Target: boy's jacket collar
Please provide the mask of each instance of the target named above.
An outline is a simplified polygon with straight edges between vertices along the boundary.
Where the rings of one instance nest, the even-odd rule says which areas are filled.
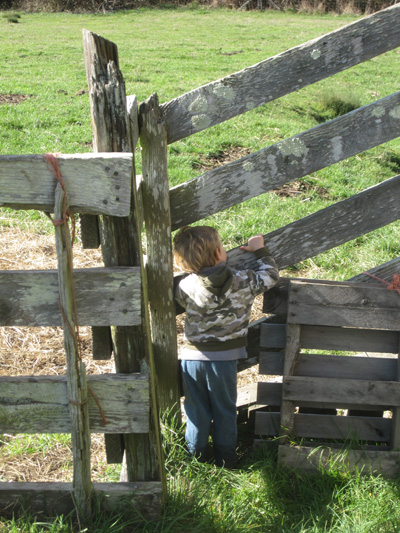
[[[226,263],[222,263],[214,267],[209,267],[202,270],[199,274],[199,278],[204,288],[210,292],[214,295],[220,297],[224,295],[231,288],[233,280],[233,276],[231,270],[227,267]]]

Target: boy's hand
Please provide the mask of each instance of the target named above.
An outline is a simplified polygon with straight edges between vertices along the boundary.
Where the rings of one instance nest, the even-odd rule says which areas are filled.
[[[241,246],[240,249],[247,252],[253,252],[264,247],[264,238],[262,234],[257,234],[259,235],[253,236],[248,240],[248,244],[246,245]]]

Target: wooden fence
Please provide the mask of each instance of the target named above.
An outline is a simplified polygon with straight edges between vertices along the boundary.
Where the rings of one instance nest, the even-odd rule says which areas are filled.
[[[210,171],[170,190],[172,230],[194,222],[319,170],[398,137],[400,133],[399,107],[400,93],[396,93],[228,164]],[[161,106],[162,114],[166,124],[167,140],[171,143],[198,132],[374,57],[400,45],[400,36],[394,28],[400,21],[400,5],[385,10],[222,79],[196,89]],[[354,196],[263,236],[282,270],[283,269],[398,220],[400,213],[396,192],[400,183],[400,176],[395,176]],[[263,397],[263,384],[249,386],[239,391],[238,407],[250,404],[282,406],[282,384],[270,383],[268,389],[273,396]],[[264,312],[285,319],[287,314],[288,280],[283,279],[276,288],[265,295]],[[239,364],[241,370],[259,363],[260,342],[265,320],[261,320],[250,326],[248,360]],[[280,435],[280,414],[269,415],[257,412],[256,431],[265,435]],[[384,280],[391,280],[400,263],[398,259],[370,271]],[[228,253],[229,264],[252,266],[252,257],[235,248]],[[275,422],[271,433],[261,431],[262,421],[267,417]],[[372,281],[367,275],[361,273],[355,281]],[[382,420],[387,427],[390,421]],[[356,363],[363,364],[358,357]]]
[[[138,107],[136,97],[126,96],[116,45],[84,30],[85,60],[91,108],[95,154],[57,157],[71,211],[82,215],[85,242],[94,247],[100,241],[105,268],[74,271],[78,323],[93,327],[94,346],[102,346],[100,357],[110,357],[113,350],[117,374],[85,378],[68,325],[74,321],[72,310],[67,323],[57,310],[57,295],[69,285],[67,245],[59,234],[59,272],[0,272],[0,325],[64,325],[67,355],[71,358],[69,377],[1,377],[1,432],[44,432],[55,432],[67,429],[85,438],[85,456],[78,456],[80,436],[74,446],[74,485],[0,483],[1,508],[26,500],[33,509],[63,511],[72,506],[71,487],[81,506],[90,512],[88,501],[90,494],[106,494],[112,508],[125,496],[151,512],[160,510],[161,493],[166,493],[157,408],[177,408],[180,399],[178,381],[171,244],[171,231],[395,138],[400,135],[400,92],[250,155],[169,190],[168,183],[167,145],[399,46],[400,6],[397,5],[222,79],[159,106],[156,94]],[[400,175],[346,200],[264,236],[281,269],[327,250],[398,219],[400,212],[396,196]],[[1,156],[0,167],[0,206],[55,211],[55,180],[42,156]],[[91,485],[87,436],[92,431],[104,431],[110,460],[119,462],[124,454],[127,483]],[[283,282],[267,298],[264,311],[283,314],[288,286]],[[250,328],[250,358],[242,367],[258,363],[260,322]],[[228,252],[230,264],[252,266],[252,258],[237,249]],[[136,176],[132,155],[139,137],[142,148],[142,177]],[[398,264],[397,260],[376,270],[385,280]],[[141,238],[143,227],[147,234],[147,259],[144,267]],[[70,384],[76,384],[78,399],[71,404]],[[71,290],[65,293],[64,310],[71,307]],[[50,391],[48,395],[50,405],[43,406],[43,390]],[[133,413],[130,399],[142,398]],[[245,391],[246,403],[251,401],[251,391]]]

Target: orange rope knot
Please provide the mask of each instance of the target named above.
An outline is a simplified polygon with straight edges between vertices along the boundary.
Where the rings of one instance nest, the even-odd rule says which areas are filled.
[[[57,181],[61,186],[64,193],[63,208],[63,218],[59,220],[52,219],[48,213],[47,215],[55,226],[57,226],[68,223],[69,219],[71,221],[72,231],[72,245],[75,239],[75,230],[76,226],[75,221],[75,216],[71,212],[68,206],[67,199],[67,195],[66,191],[65,184],[61,171],[59,167],[57,156],[56,154],[47,153],[45,156],[47,168],[50,170]]]
[[[387,288],[391,291],[395,289],[400,296],[400,277],[397,273],[395,275],[394,273],[392,284]]]
[[[377,280],[381,282],[386,285],[388,290],[393,291],[391,290],[396,290],[399,295],[400,295],[400,278],[399,274],[395,273],[393,277],[392,283],[389,282],[383,279],[373,275],[368,272],[363,272],[363,274],[365,274],[372,278]]]

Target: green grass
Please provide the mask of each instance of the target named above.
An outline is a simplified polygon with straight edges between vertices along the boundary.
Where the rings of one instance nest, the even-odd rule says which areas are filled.
[[[114,41],[119,47],[120,66],[126,82],[127,94],[136,94],[141,102],[156,91],[161,103],[347,24],[357,17],[282,13],[276,11],[256,12],[178,8],[158,10],[141,9],[104,15],[24,14],[16,25],[8,23],[6,18],[0,18],[0,93],[30,96],[17,105],[0,104],[0,154],[74,153],[91,151],[91,124],[85,74],[81,30],[85,28]],[[276,466],[275,453],[263,450],[244,458],[238,471],[227,471],[189,461],[184,450],[182,429],[166,422],[164,430],[170,496],[161,521],[155,524],[135,521],[135,517],[106,517],[100,511],[91,531],[196,532],[341,532],[400,532],[399,482],[339,472],[334,465],[327,471],[305,476]],[[303,131],[358,105],[364,105],[398,90],[399,51],[395,50],[204,132],[169,146],[169,173],[172,186],[199,175],[199,168],[217,156],[223,160],[231,150],[252,152]],[[306,177],[299,194],[292,197],[269,193],[233,207],[206,220],[218,228],[227,247],[237,246],[254,233],[271,231],[352,195],[398,173],[400,168],[399,141],[396,140]],[[400,252],[400,229],[397,223],[291,267],[288,274],[331,279],[344,279],[398,256]],[[0,209],[0,226],[18,226],[27,231],[51,232],[53,227],[45,217],[34,212]],[[60,517],[55,521],[37,523],[27,515],[20,520],[0,521],[0,532],[72,531],[71,517]],[[15,453],[43,450],[58,443],[44,440],[34,443],[27,439]]]
[[[233,471],[218,468],[210,464],[203,464],[188,458],[184,443],[184,428],[165,418],[162,428],[166,460],[169,498],[159,521],[153,523],[133,514],[107,515],[100,507],[95,513],[92,525],[81,529],[71,516],[61,516],[56,519],[33,519],[28,513],[20,518],[11,520],[0,519],[0,532],[21,532],[38,533],[46,530],[56,533],[89,531],[93,533],[168,533],[247,533],[355,533],[394,533],[400,531],[400,508],[398,504],[400,488],[398,481],[365,475],[359,471],[354,474],[339,469],[338,459],[346,452],[338,452],[337,456],[333,457],[326,470],[321,469],[313,474],[304,474],[276,465],[276,451],[266,446],[250,453],[248,446],[251,438],[245,428],[239,428],[241,437],[239,452],[242,457],[238,469]]]
[[[88,94],[83,92],[87,88],[81,31],[84,27],[118,44],[121,69],[126,83],[127,94],[136,94],[140,102],[156,91],[162,104],[183,93],[244,68],[351,22],[358,17],[282,13],[277,11],[255,12],[178,8],[157,10],[139,9],[103,15],[77,14],[24,14],[15,26],[1,19],[0,56],[2,67],[0,94],[20,94],[31,96],[18,105],[0,104],[0,154],[21,154],[54,152],[73,153],[91,151],[91,127]],[[171,186],[184,182],[202,173],[216,154],[222,162],[231,151],[252,152],[315,126],[355,107],[366,104],[397,91],[395,71],[399,52],[395,50],[219,125],[169,146],[169,173]],[[254,231],[266,233],[346,198],[399,172],[400,162],[398,155],[399,144],[398,139],[302,179],[306,186],[294,197],[281,197],[271,192],[202,221],[219,228],[227,248],[242,244]],[[358,265],[369,268],[398,256],[400,226],[396,223],[370,234],[361,245],[347,244],[296,266],[296,272],[324,278],[346,279],[360,272]],[[0,212],[0,225],[12,224],[10,212]],[[38,215],[24,212],[20,223],[29,227],[28,218]],[[51,231],[51,225],[41,224],[41,231]],[[137,168],[140,173],[140,155],[137,151]]]

